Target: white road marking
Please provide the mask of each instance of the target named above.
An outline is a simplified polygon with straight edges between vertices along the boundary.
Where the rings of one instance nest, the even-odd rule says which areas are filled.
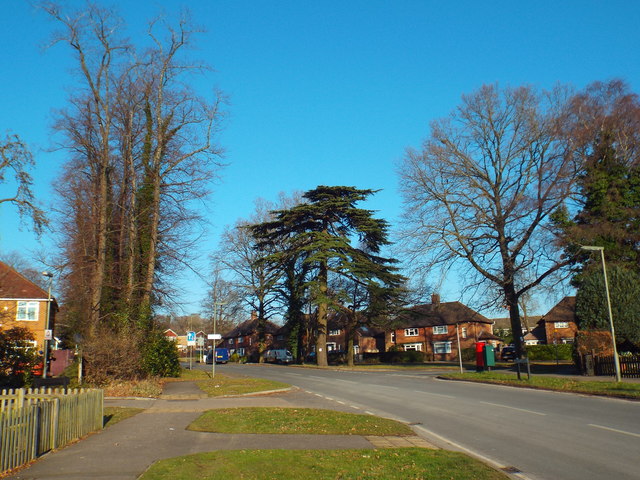
[[[433,393],[429,392],[421,391],[414,390],[415,393],[423,394],[441,397],[450,398],[456,398],[455,396],[442,394]]]
[[[496,407],[506,408],[510,409],[524,412],[542,416],[546,416],[547,414],[530,410],[499,404],[487,402],[479,402],[487,405],[498,406]]]
[[[593,424],[588,424],[589,426],[597,428],[614,432],[632,436],[640,438],[640,434],[625,431],[609,427]]]
[[[375,414],[369,411],[365,411],[365,415],[366,414],[370,415],[375,416]]]

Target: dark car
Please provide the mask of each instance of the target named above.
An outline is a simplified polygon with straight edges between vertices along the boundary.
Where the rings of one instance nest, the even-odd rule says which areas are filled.
[[[513,361],[515,357],[515,347],[511,346],[507,346],[502,349],[501,354],[501,360],[504,361]]]

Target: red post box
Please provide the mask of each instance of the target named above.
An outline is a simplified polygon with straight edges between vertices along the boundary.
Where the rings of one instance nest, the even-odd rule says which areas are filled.
[[[484,370],[485,363],[484,360],[484,354],[485,342],[477,342],[476,344],[475,342],[476,350],[476,371],[479,372]]]

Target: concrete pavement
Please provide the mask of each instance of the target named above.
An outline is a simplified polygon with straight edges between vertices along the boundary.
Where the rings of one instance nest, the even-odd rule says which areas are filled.
[[[388,438],[341,435],[273,435],[205,433],[189,431],[185,428],[205,410],[238,407],[249,407],[320,408],[356,412],[348,407],[295,389],[267,394],[220,398],[209,398],[192,382],[172,382],[166,384],[163,394],[159,399],[105,399],[105,406],[131,406],[145,409],[142,413],[118,423],[63,449],[47,454],[31,465],[7,478],[18,480],[84,480],[89,479],[112,480],[135,480],[156,460],[195,453],[219,450],[256,449],[365,449],[405,446],[434,447],[419,437]]]

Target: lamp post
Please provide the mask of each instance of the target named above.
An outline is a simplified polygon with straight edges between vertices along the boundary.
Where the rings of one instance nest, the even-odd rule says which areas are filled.
[[[46,314],[45,322],[44,343],[44,352],[43,363],[42,378],[46,378],[47,374],[48,366],[48,359],[49,341],[47,338],[47,334],[50,329],[50,322],[51,300],[51,292],[53,276],[53,273],[46,271],[40,273],[49,279],[48,292]]]
[[[214,302],[214,310],[213,321],[214,319],[213,328],[213,334],[214,338],[212,342],[212,378],[216,377],[215,376],[216,354],[216,341],[217,329],[216,305],[218,308],[218,313],[221,320],[222,314],[222,308],[227,302]]]
[[[598,251],[600,252],[603,271],[608,312],[614,357],[616,381],[621,382],[621,372],[619,358],[617,350],[614,325],[612,314],[611,302],[610,297],[604,252],[604,247],[596,246],[581,246],[581,250],[592,251]]]

